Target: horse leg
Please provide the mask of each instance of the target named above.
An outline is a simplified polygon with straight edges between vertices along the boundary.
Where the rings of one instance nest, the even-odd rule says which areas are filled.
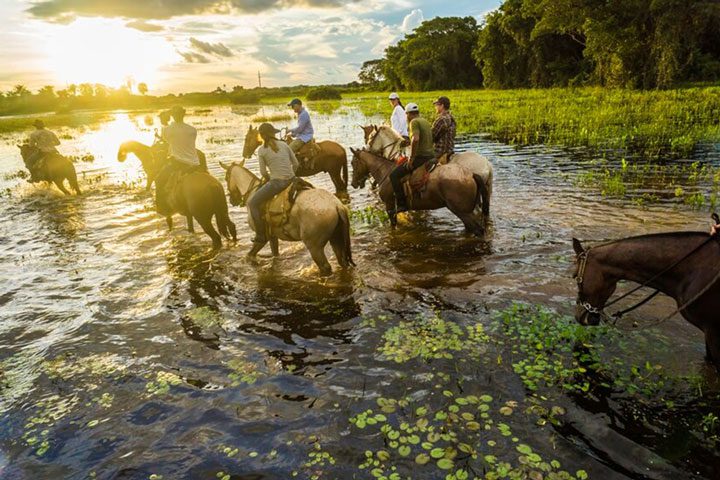
[[[64,194],[68,196],[72,194],[64,187],[64,179],[57,179],[53,180],[53,182]]]
[[[346,191],[339,170],[335,170],[328,172],[334,185],[335,189],[335,194],[336,196],[341,193],[345,193]]]
[[[324,245],[313,245],[308,242],[304,242],[310,253],[314,261],[318,267],[322,276],[327,276],[332,273],[332,269],[330,264],[325,254],[324,249]]]
[[[166,216],[166,222],[169,230],[172,231],[173,227],[173,220],[171,215],[167,215],[169,216]]]
[[[198,219],[198,222],[201,226],[206,234],[210,236],[213,242],[213,248],[216,249],[221,248],[222,244],[221,238],[219,234],[214,228],[211,221],[211,217],[203,220]]]
[[[460,213],[455,211],[451,210],[463,223],[465,227],[466,232],[474,235],[481,236],[485,234],[485,229],[484,222],[479,219],[477,214],[473,212],[469,213]]]
[[[195,233],[194,224],[192,215],[187,215],[186,217],[187,221],[188,231],[191,233]]]
[[[272,255],[276,257],[279,256],[279,242],[277,237],[270,237],[269,241],[272,253]]]

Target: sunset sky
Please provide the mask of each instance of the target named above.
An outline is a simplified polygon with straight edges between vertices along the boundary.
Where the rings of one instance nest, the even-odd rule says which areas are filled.
[[[379,57],[386,46],[395,42],[425,19],[441,16],[474,16],[479,19],[500,4],[498,0],[276,0],[1,0],[0,8],[0,90],[7,90],[18,83],[35,90],[46,84],[61,88],[68,84],[87,82],[118,86],[131,76],[135,82],[146,82],[153,93],[211,90],[220,85],[256,87],[258,69],[262,72],[264,86],[306,84],[342,83],[354,80],[363,61]]]

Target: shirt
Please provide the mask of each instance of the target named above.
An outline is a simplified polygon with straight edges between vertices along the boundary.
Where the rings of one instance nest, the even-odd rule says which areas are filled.
[[[278,140],[275,143],[278,148],[277,152],[273,151],[270,147],[263,145],[258,149],[258,157],[260,173],[262,177],[268,177],[272,180],[278,179],[283,180],[292,179],[298,166],[298,161],[294,153],[286,142]]]
[[[435,153],[433,148],[432,127],[428,121],[421,117],[417,117],[410,122],[410,136],[411,140],[419,136],[419,142],[414,153],[419,158],[426,158],[435,157]]]
[[[408,137],[408,129],[406,113],[400,105],[396,105],[392,113],[391,120],[391,125],[394,130],[402,136],[404,137]]]
[[[432,131],[435,153],[439,157],[445,154],[453,154],[456,131],[456,122],[450,112],[445,111],[435,120],[432,127]]]
[[[52,153],[57,151],[55,147],[61,143],[53,132],[46,129],[39,129],[31,133],[29,139],[29,144],[34,147],[38,148],[41,152],[48,153]]]
[[[305,108],[303,108],[298,115],[298,126],[290,130],[291,135],[301,140],[306,143],[310,141],[313,137],[314,131],[310,118],[309,114]]]
[[[162,137],[169,145],[168,156],[188,165],[199,165],[199,160],[195,144],[197,136],[197,130],[193,127],[183,122],[174,122],[162,129]]]

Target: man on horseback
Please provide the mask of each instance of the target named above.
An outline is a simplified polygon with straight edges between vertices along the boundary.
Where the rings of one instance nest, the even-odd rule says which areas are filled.
[[[401,181],[404,176],[423,166],[427,162],[435,160],[435,154],[433,148],[432,126],[428,121],[420,116],[418,104],[410,103],[405,108],[407,120],[409,124],[410,142],[410,156],[407,162],[395,167],[389,175],[396,201],[396,205],[395,214],[408,211],[407,199]]]
[[[267,225],[265,219],[264,211],[266,204],[290,185],[295,177],[295,172],[298,167],[298,161],[292,149],[287,143],[279,141],[275,136],[279,131],[268,123],[263,123],[257,131],[263,143],[258,150],[258,161],[261,177],[267,180],[248,201],[248,208],[251,214],[256,233],[253,242],[253,246],[248,254],[249,257],[254,257],[267,242]]]
[[[435,154],[440,164],[447,163],[454,152],[454,146],[456,131],[456,123],[454,118],[450,112],[450,99],[445,96],[441,96],[433,103],[436,109],[437,117],[432,126],[432,132]]]
[[[290,129],[288,135],[291,139],[289,143],[291,150],[297,155],[302,148],[307,144],[312,141],[314,135],[314,131],[308,111],[304,107],[301,100],[295,97],[288,105],[297,114],[298,122],[297,127]]]
[[[43,120],[37,119],[33,124],[37,129],[30,135],[28,143],[30,147],[34,148],[36,151],[30,155],[26,162],[27,167],[31,173],[30,182],[37,182],[42,180],[38,175],[43,160],[49,155],[59,153],[56,147],[61,144],[58,138],[52,131],[46,129]]]
[[[170,112],[174,122],[162,129],[162,137],[168,144],[168,161],[156,178],[156,209],[162,215],[170,215],[170,210],[167,197],[167,185],[172,175],[186,173],[200,167],[200,162],[195,145],[198,130],[184,122],[185,109],[180,106],[174,106]]]

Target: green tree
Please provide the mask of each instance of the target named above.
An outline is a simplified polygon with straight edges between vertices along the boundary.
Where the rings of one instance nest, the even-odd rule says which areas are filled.
[[[147,85],[145,82],[141,82],[137,84],[137,89],[140,94],[144,96],[148,93],[149,90]]]
[[[385,79],[383,68],[384,59],[375,59],[364,62],[362,65],[358,78],[362,84],[375,87],[379,86]]]

